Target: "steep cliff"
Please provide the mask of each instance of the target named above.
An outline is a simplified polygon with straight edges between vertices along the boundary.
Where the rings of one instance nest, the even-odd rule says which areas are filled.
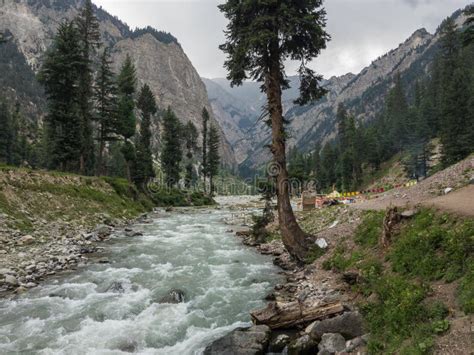
[[[172,35],[149,28],[132,31],[128,26],[109,14],[101,8],[95,8],[99,20],[102,37],[106,45],[112,48],[115,69],[118,70],[127,53],[131,55],[137,68],[139,84],[148,83],[156,97],[158,105],[164,110],[169,106],[175,111],[180,119],[184,122],[191,120],[199,127],[203,106],[211,110],[205,87],[197,72],[176,39]],[[8,30],[12,36],[12,41],[23,55],[33,72],[38,72],[44,53],[50,45],[55,32],[62,20],[75,18],[83,4],[83,0],[0,0],[0,30]],[[235,167],[235,160],[232,148],[222,132],[222,151],[223,161],[230,167]],[[214,117],[210,118],[217,124]],[[159,136],[157,131],[154,136]]]

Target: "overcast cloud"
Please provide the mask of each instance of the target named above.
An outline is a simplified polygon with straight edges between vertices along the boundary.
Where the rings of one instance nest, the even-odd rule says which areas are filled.
[[[326,0],[325,5],[327,12],[327,30],[332,38],[327,48],[311,66],[326,77],[348,73],[357,73],[379,56],[396,47],[418,29],[423,27],[433,33],[442,20],[459,8],[463,8],[471,2],[466,0]],[[176,36],[201,76],[210,78],[224,77],[226,73],[223,64],[225,57],[217,48],[224,40],[223,30],[226,24],[226,20],[216,7],[222,1],[214,0],[92,0],[97,4],[132,27],[144,27],[148,25],[169,32]],[[288,74],[294,74],[294,66],[290,64],[288,68]]]

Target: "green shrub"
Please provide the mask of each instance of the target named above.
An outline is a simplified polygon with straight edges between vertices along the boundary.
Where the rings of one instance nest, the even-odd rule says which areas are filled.
[[[315,245],[311,247],[307,255],[306,254],[305,263],[307,264],[311,264],[325,254],[325,249],[318,247],[320,246]]]
[[[358,262],[364,259],[364,254],[359,251],[355,251],[350,254],[346,256],[346,250],[345,246],[341,245],[335,248],[335,250],[332,256],[327,260],[323,261],[323,269],[328,270],[335,270],[341,272],[346,270]]]
[[[407,275],[420,277],[426,280],[437,280],[443,278],[449,282],[457,279],[466,273],[468,256],[473,253],[474,231],[474,225],[473,221],[458,222],[446,215],[438,215],[430,210],[423,210],[418,214],[405,226],[401,230],[394,242],[389,257],[394,271]]]
[[[363,220],[356,230],[355,235],[355,239],[356,243],[362,246],[367,247],[372,247],[377,246],[378,241],[381,235],[383,226],[384,212],[374,211],[369,211],[364,214]]]
[[[474,258],[471,257],[469,261],[469,266],[468,270],[465,275],[461,280],[457,291],[458,301],[463,311],[467,314],[474,314]]]

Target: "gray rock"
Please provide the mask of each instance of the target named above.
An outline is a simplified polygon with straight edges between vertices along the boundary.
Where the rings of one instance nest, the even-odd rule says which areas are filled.
[[[11,286],[16,286],[18,285],[18,281],[17,278],[11,275],[6,275],[5,278],[4,282],[8,285]]]
[[[104,257],[97,259],[97,262],[101,264],[109,264],[110,262],[110,261],[107,257]]]
[[[362,337],[357,337],[351,340],[350,340],[346,343],[346,347],[345,351],[348,352],[352,352],[358,348],[366,344],[366,340]]]
[[[111,234],[112,228],[108,226],[104,225],[98,225],[94,231],[95,234],[100,238],[105,238],[109,236]]]
[[[181,303],[185,302],[185,292],[181,290],[177,289],[172,289],[163,297],[159,300],[159,303],[169,303],[174,304]]]
[[[327,333],[322,335],[321,340],[318,346],[319,350],[320,350],[319,355],[322,351],[326,351],[330,353],[334,353],[342,351],[346,348],[346,343],[344,338],[341,334],[333,333]]]
[[[18,241],[19,244],[24,245],[30,245],[34,243],[35,242],[35,238],[33,236],[29,235],[24,235],[26,236],[21,237]]]
[[[280,334],[272,340],[271,341],[269,345],[268,351],[271,352],[278,353],[282,352],[285,347],[289,344],[291,340],[290,336],[289,336],[285,334]]]
[[[123,293],[125,292],[125,290],[121,282],[113,282],[106,290],[106,292]]]
[[[317,342],[313,339],[307,334],[306,334],[301,337],[297,339],[288,346],[288,354],[291,355],[311,355],[315,353],[317,349]]]
[[[416,215],[417,211],[415,210],[409,209],[411,210],[406,210],[401,213],[402,218],[406,218],[408,219],[414,217]]]
[[[339,316],[321,321],[315,322],[313,326],[310,331],[310,335],[313,339],[317,340],[321,339],[322,335],[326,333],[338,333],[342,335],[347,339],[351,339],[360,336],[364,334],[363,323],[363,319],[359,312],[347,312]]]
[[[6,268],[2,268],[4,269],[0,269],[0,275],[16,275],[16,272],[14,270]]]
[[[220,355],[224,354],[229,355],[261,355],[265,354],[270,338],[271,332],[270,327],[263,325],[256,326],[253,326],[249,328],[239,328],[222,337],[205,348],[204,355]]]

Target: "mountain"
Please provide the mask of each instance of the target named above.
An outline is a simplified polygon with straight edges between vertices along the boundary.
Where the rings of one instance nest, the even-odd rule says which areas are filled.
[[[139,85],[146,83],[150,86],[160,108],[165,109],[170,105],[182,122],[192,121],[197,127],[201,127],[201,114],[204,106],[211,112],[211,108],[204,84],[176,38],[169,33],[161,32],[149,27],[132,31],[127,25],[101,8],[95,7],[98,18],[103,41],[111,50],[115,70],[118,71],[128,52],[131,56],[137,69]],[[0,0],[0,31],[10,34],[10,52],[16,52],[9,62],[10,70],[14,72],[21,69],[29,78],[33,77],[40,67],[44,53],[51,44],[56,30],[61,21],[74,18],[83,5],[84,0]],[[224,162],[229,168],[235,167],[236,163],[232,147],[221,130],[222,144],[221,154]],[[44,98],[39,87],[30,101],[37,101],[36,111],[44,113]],[[6,91],[20,91],[12,78],[4,89]],[[154,130],[155,141],[158,141],[158,131]],[[28,65],[18,67],[19,61]],[[211,120],[219,125],[211,113]],[[159,122],[155,122],[154,126],[159,128]],[[1,76],[7,72],[0,72]]]
[[[356,75],[349,73],[345,75],[324,80],[322,84],[328,91],[327,95],[314,104],[302,107],[294,105],[292,101],[297,96],[298,77],[289,77],[292,89],[285,91],[283,98],[285,117],[289,122],[288,128],[289,136],[288,147],[295,146],[304,151],[311,151],[318,141],[325,142],[335,137],[336,129],[336,114],[338,106],[342,103],[362,123],[372,120],[381,112],[386,94],[393,85],[395,77],[399,74],[408,92],[412,92],[417,80],[421,80],[427,74],[437,52],[440,35],[438,30],[435,34],[431,34],[424,29],[419,29],[395,49],[378,58]],[[252,128],[233,133],[235,137],[240,136],[242,140],[237,142],[239,168],[242,174],[246,175],[252,172],[270,159],[270,154],[267,146],[270,142],[270,132],[260,120]],[[236,104],[237,108],[251,108],[257,118],[260,112],[259,108],[264,104],[265,98],[259,91],[259,83],[247,83],[237,88],[230,88],[226,79],[212,79],[213,83],[219,85],[226,94],[232,95],[237,99],[248,103],[245,105]],[[210,85],[206,83],[213,107],[217,107],[215,113],[222,126],[233,126],[226,122],[234,116],[240,117],[244,112],[233,110],[233,115],[226,109],[227,105],[219,100],[224,96],[210,90]],[[452,15],[459,26],[464,20],[461,9]],[[238,148],[239,144],[246,146],[245,150]]]

